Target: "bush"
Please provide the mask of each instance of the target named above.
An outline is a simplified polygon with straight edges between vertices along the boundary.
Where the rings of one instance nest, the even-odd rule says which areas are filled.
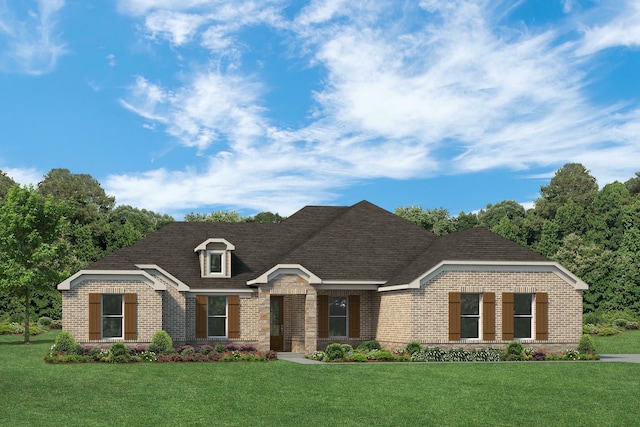
[[[354,352],[353,351],[353,347],[351,345],[347,344],[342,344],[342,348],[344,353],[346,354]]]
[[[621,328],[625,328],[626,329],[628,321],[626,319],[618,318],[620,319],[615,319],[613,323],[616,327],[617,326]]]
[[[471,353],[461,348],[451,348],[447,353],[445,357],[445,361],[456,362],[472,361]]]
[[[52,350],[57,353],[64,354],[75,354],[78,347],[75,339],[70,332],[66,331],[61,331],[57,336]]]
[[[49,327],[52,323],[52,319],[49,317],[43,316],[38,320],[38,324],[43,326],[45,327]]]
[[[341,343],[334,343],[328,345],[325,350],[325,354],[327,358],[329,361],[340,360],[344,358],[345,353]]]
[[[512,341],[508,343],[506,350],[507,355],[520,356],[522,356],[523,351],[523,347],[521,342],[517,341]]]
[[[628,321],[627,324],[626,328],[629,329],[638,329],[638,322],[632,321]]]
[[[602,323],[603,321],[602,317],[599,313],[595,312],[590,312],[583,315],[583,324],[588,324],[597,325]]]
[[[541,351],[537,351],[532,354],[532,360],[537,361],[545,361],[547,358],[547,354]]]
[[[395,360],[395,358],[393,354],[392,354],[390,350],[381,350],[377,352],[376,353],[376,360],[383,361],[391,361]]]
[[[220,353],[224,353],[226,350],[226,346],[222,344],[216,344],[214,348],[215,352]]]
[[[374,340],[369,340],[371,341],[366,341],[360,344],[357,348],[357,350],[363,351],[380,350],[382,349],[381,346],[378,341]]]
[[[157,354],[165,354],[169,353],[173,351],[173,344],[172,339],[166,331],[162,330],[157,332],[156,332],[152,338],[151,344],[149,345],[148,350]]]
[[[120,342],[115,342],[117,343],[112,344],[110,350],[112,358],[114,358],[122,356],[128,356],[128,349],[124,344]]]
[[[351,356],[351,360],[354,362],[365,362],[368,360],[365,354],[361,353],[355,353]]]
[[[199,349],[197,350],[200,354],[207,355],[215,350],[214,349],[212,346],[208,345],[203,345],[197,348]]]
[[[618,331],[611,327],[603,327],[605,328],[601,328],[598,333],[599,336],[609,336],[614,335],[618,333]]]
[[[584,325],[583,326],[583,334],[598,334],[599,332],[599,328],[593,324],[589,323]]]
[[[422,348],[421,344],[419,342],[415,341],[411,341],[406,345],[405,350],[409,355],[411,355],[416,352],[421,350]]]
[[[446,356],[447,352],[442,349],[437,347],[431,348],[428,347],[416,352],[411,355],[411,360],[417,362],[439,362],[444,361]]]
[[[592,354],[596,352],[595,341],[592,336],[585,334],[579,339],[578,346],[578,352],[581,354]]]
[[[500,361],[503,353],[503,349],[493,348],[483,348],[481,349],[474,349],[471,353],[471,361]]]

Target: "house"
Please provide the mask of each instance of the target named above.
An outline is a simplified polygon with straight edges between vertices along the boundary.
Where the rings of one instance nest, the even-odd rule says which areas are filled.
[[[588,286],[558,263],[482,228],[475,228],[439,237],[364,200],[350,207],[307,206],[279,224],[240,223],[174,222],[131,246],[122,249],[99,260],[58,285],[62,295],[63,328],[71,332],[79,342],[98,344],[119,341],[134,344],[150,342],[154,333],[164,328],[177,344],[249,343],[256,345],[258,349],[310,353],[333,342],[356,344],[374,338],[387,348],[397,348],[415,339],[424,345],[444,347],[500,347],[517,338],[527,345],[554,350],[575,347],[581,334],[582,292]]]

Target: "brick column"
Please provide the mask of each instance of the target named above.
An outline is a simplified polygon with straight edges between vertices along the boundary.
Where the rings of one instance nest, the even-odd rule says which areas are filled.
[[[260,287],[258,293],[258,308],[259,312],[258,329],[258,351],[265,352],[270,350],[270,288]]]
[[[308,290],[306,295],[305,302],[305,354],[310,354],[317,350],[317,294],[314,288],[313,290]]]

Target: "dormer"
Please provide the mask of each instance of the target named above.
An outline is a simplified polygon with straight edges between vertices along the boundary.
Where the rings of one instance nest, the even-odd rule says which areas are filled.
[[[235,246],[225,239],[219,238],[209,238],[194,249],[199,255],[201,271],[201,277],[206,278],[231,278],[231,251],[235,250]]]

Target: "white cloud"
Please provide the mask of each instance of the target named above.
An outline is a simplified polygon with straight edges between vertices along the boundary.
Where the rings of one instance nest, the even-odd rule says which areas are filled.
[[[20,168],[4,167],[0,169],[4,173],[11,178],[17,183],[21,185],[32,185],[36,187],[43,177],[43,173],[33,168]]]
[[[577,53],[581,55],[589,55],[605,49],[619,46],[634,47],[640,47],[640,0],[622,0],[614,3],[616,10],[608,12],[614,14],[612,19],[603,22],[599,22],[593,25],[584,28],[584,39]]]
[[[25,17],[16,17],[17,11],[8,8],[6,2],[0,3],[0,70],[38,75],[50,72],[54,69],[60,56],[68,52],[65,45],[59,38],[56,16],[65,4],[64,0],[37,0],[37,10],[28,9]],[[20,6],[24,7],[24,3]]]
[[[258,74],[244,75],[235,69],[185,71],[180,85],[165,82],[154,84],[139,76],[122,105],[150,122],[144,125],[156,129],[158,125],[184,145],[211,159],[208,167],[178,171],[157,170],[145,173],[109,177],[107,186],[119,201],[161,211],[179,205],[193,208],[213,203],[274,211],[278,205],[290,212],[306,203],[326,203],[336,189],[363,179],[380,178],[405,179],[445,173],[469,173],[497,168],[525,170],[535,167],[554,168],[568,161],[582,161],[602,180],[633,175],[640,152],[640,116],[632,105],[596,105],[586,94],[589,54],[608,46],[634,43],[636,23],[621,13],[586,31],[584,40],[572,38],[562,27],[528,28],[506,25],[503,9],[514,10],[520,3],[473,1],[403,3],[378,1],[374,2],[312,1],[289,23],[278,13],[279,1],[260,4],[255,2],[197,1],[182,2],[129,0],[119,2],[123,9],[140,16],[149,32],[178,46],[198,40],[211,54],[243,55],[236,38],[241,29],[260,23],[288,33],[292,49],[311,54],[310,65],[325,71],[313,98],[309,121],[303,126],[287,128],[274,126],[263,104],[265,85]],[[573,10],[572,1],[563,1],[565,14]],[[638,9],[639,1],[628,4]],[[602,36],[597,46],[597,30]]]

